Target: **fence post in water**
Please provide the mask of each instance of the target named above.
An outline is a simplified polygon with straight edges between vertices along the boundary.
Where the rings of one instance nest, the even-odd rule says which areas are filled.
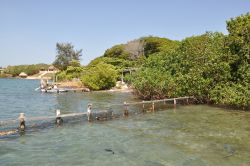
[[[59,109],[57,109],[56,112],[56,123],[57,125],[61,125],[63,121],[60,115],[61,115],[61,113]]]
[[[88,121],[92,121],[91,120],[92,114],[91,116],[92,112],[92,104],[89,103],[87,107],[87,113]]]
[[[142,101],[143,105],[143,112],[145,112],[145,107],[144,100]]]
[[[124,105],[124,116],[128,116],[129,112],[128,114],[128,105],[125,100]]]
[[[19,127],[20,131],[24,131],[25,129],[25,117],[24,113],[20,113],[19,118]]]
[[[152,111],[155,112],[155,110],[154,101],[152,104]]]
[[[187,106],[189,103],[189,98],[187,98],[186,100]]]
[[[174,107],[176,107],[176,98],[174,98]]]

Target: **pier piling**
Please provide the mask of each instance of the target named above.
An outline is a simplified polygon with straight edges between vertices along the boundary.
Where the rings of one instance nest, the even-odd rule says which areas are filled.
[[[57,125],[61,125],[63,121],[61,117],[61,112],[58,108],[56,111],[56,123]]]
[[[28,129],[34,128],[38,128],[42,125],[47,126],[53,125],[59,126],[63,123],[70,123],[71,119],[73,122],[80,121],[84,121],[89,120],[87,121],[104,120],[109,120],[119,118],[123,116],[136,115],[138,112],[135,110],[142,107],[142,113],[149,112],[155,112],[159,108],[161,108],[163,103],[167,105],[167,102],[173,102],[174,108],[174,112],[176,111],[177,99],[179,104],[192,103],[195,98],[191,96],[192,97],[182,97],[165,99],[146,101],[126,102],[115,104],[110,105],[103,110],[98,109],[97,111],[92,111],[92,103],[88,103],[87,108],[87,112],[84,111],[79,113],[61,114],[61,112],[58,108],[55,113],[57,116],[33,117],[26,118],[24,113],[20,113],[19,117],[14,119],[4,120],[6,121],[0,121],[0,125],[5,131],[1,131],[0,127],[0,136],[12,134],[18,132],[21,134],[23,134],[28,131],[27,128],[26,123],[30,125]],[[7,125],[11,129],[7,131],[4,129]],[[112,111],[118,108],[116,112]],[[17,125],[19,125],[17,130],[16,128]],[[93,108],[95,110],[97,108]]]
[[[21,131],[25,131],[25,117],[24,113],[20,113],[18,120],[19,118],[19,130]]]
[[[128,116],[129,112],[128,111],[128,105],[126,101],[124,103],[124,116]]]
[[[88,120],[90,123],[92,116],[92,104],[90,102],[87,107],[87,114]]]
[[[141,111],[145,112],[145,107],[144,100],[142,101],[143,105],[142,103],[143,110]]]
[[[176,105],[176,99],[174,97],[174,105]]]
[[[152,111],[155,112],[155,105],[153,101],[152,104]]]

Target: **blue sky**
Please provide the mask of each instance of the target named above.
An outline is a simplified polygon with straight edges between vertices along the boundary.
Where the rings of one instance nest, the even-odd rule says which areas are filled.
[[[236,16],[250,12],[250,1],[246,0],[149,0],[0,0],[0,66],[23,64],[44,63],[52,63],[56,55],[56,42],[70,42],[74,45],[76,49],[83,49],[83,55],[81,63],[86,64],[96,57],[101,56],[106,49],[116,44],[123,43],[144,36],[150,35],[170,38],[176,40],[181,40],[189,36],[201,34],[207,31],[218,31],[227,34],[226,25],[226,20]]]

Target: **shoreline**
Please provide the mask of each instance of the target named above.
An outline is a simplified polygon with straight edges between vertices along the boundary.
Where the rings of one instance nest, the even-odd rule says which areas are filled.
[[[238,106],[228,105],[220,104],[204,103],[200,103],[200,104],[209,105],[213,107],[221,108],[229,110],[234,111],[234,110],[239,111],[249,112],[250,110],[250,106],[242,107],[244,106]],[[133,89],[128,87],[126,88],[115,88],[114,86],[114,88],[107,90],[101,90],[91,91],[90,89],[90,92],[112,92],[129,93],[133,93],[134,90]],[[87,88],[82,85],[74,86],[63,86],[59,85],[60,88],[71,89],[75,91],[82,91]],[[0,79],[12,79],[29,80],[41,80],[39,79],[24,78],[16,77],[0,77]],[[60,85],[60,83],[63,84],[72,83],[72,82],[59,82]],[[197,104],[199,103],[193,103],[193,104]],[[78,82],[74,82],[73,83],[77,83]],[[87,91],[86,91],[84,92],[89,92]]]

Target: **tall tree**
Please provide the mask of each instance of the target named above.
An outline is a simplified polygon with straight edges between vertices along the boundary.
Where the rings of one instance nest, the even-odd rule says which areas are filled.
[[[231,19],[232,20],[227,21],[227,29],[229,33],[227,40],[228,45],[231,52],[235,59],[233,63],[231,63],[232,71],[232,72],[234,76],[234,80],[238,82],[244,81],[245,83],[249,83],[250,79],[250,27],[250,15],[248,12],[247,14],[236,17]]]
[[[79,61],[81,56],[82,56],[82,49],[80,50],[75,50],[73,45],[70,43],[58,43],[57,42],[56,47],[57,52],[56,59],[53,64],[55,66],[61,70],[65,70],[72,60],[76,60]]]

